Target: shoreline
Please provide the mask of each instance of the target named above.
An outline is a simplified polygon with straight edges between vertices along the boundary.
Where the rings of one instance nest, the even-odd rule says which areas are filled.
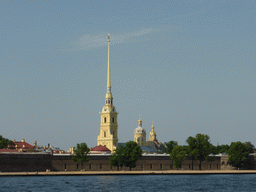
[[[29,176],[94,176],[121,175],[202,175],[223,174],[256,174],[256,170],[200,170],[202,171],[196,170],[169,170],[167,171],[71,171],[51,172],[2,172],[0,173],[0,177],[8,177]]]

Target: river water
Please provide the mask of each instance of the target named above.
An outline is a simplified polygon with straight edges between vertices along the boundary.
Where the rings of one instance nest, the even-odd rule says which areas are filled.
[[[229,175],[225,175],[220,175],[151,175],[130,175],[108,176],[52,176],[6,177],[0,177],[0,191],[29,191],[33,192],[42,191],[224,191],[229,191],[233,192],[237,191],[241,192],[246,191],[256,191],[256,174]]]

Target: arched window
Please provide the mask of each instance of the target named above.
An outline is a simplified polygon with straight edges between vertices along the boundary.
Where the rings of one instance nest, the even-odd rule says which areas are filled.
[[[115,133],[113,130],[113,138]]]
[[[114,118],[113,116],[112,121],[114,124]]]
[[[106,123],[106,116],[104,119],[104,123]]]
[[[106,137],[106,132],[104,132],[104,137]]]

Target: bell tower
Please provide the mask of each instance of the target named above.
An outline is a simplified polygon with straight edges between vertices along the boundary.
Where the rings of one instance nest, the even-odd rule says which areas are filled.
[[[108,33],[108,59],[107,80],[107,91],[105,99],[105,105],[100,113],[101,116],[100,133],[97,138],[97,145],[107,146],[106,147],[112,152],[115,150],[118,144],[118,132],[117,116],[118,112],[116,112],[116,110],[113,104],[113,97],[111,91],[111,83],[110,62],[110,44],[109,46],[110,40],[110,36]]]

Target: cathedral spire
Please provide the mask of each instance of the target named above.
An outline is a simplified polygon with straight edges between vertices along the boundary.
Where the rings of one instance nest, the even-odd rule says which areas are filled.
[[[107,92],[110,92],[111,94],[111,81],[110,66],[110,44],[109,46],[110,40],[110,34],[108,34],[108,65],[107,80]]]
[[[110,42],[110,34],[108,34],[108,62],[107,77],[107,91],[105,101],[107,106],[108,105],[113,105],[113,99],[111,91],[111,80],[110,65],[110,44],[109,46]]]

